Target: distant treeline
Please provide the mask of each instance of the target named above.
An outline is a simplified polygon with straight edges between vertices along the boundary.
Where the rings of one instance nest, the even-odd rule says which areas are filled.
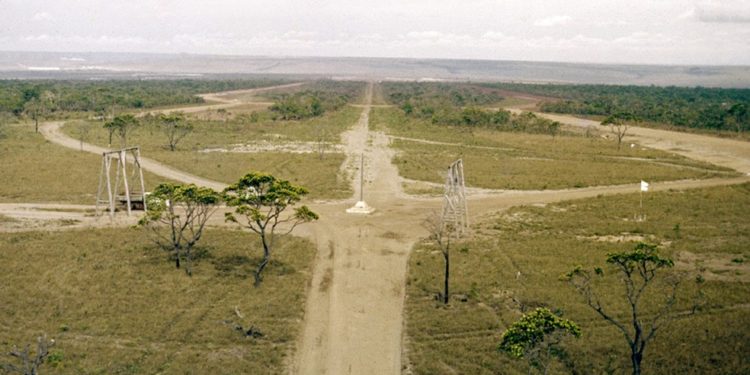
[[[118,109],[128,109],[151,108],[160,106],[202,103],[203,99],[195,95],[201,93],[253,88],[283,83],[283,81],[267,79],[255,80],[156,80],[142,81],[122,80],[100,81],[36,81],[0,80],[0,112],[11,113],[19,116],[33,104],[34,108],[43,107],[44,113],[51,114],[59,111],[66,112],[85,112],[102,113],[110,110],[114,107]]]
[[[286,92],[267,95],[275,102],[269,109],[276,114],[275,119],[286,120],[299,120],[322,115],[327,111],[334,111],[361,96],[364,88],[364,82],[334,81],[324,81],[318,81]]]
[[[398,106],[406,116],[428,120],[437,125],[486,127],[506,131],[516,131],[556,135],[560,129],[560,123],[538,117],[531,113],[524,113],[520,115],[515,115],[503,109],[487,109],[480,107],[495,104],[504,99],[496,90],[469,84],[445,83],[390,83],[383,83],[383,94],[388,102]]]
[[[740,89],[637,86],[595,85],[520,84],[507,83],[483,84],[486,87],[533,94],[553,99],[542,101],[539,105],[540,111],[570,114],[607,116],[622,113],[629,113],[643,121],[668,124],[681,127],[734,131],[739,132],[750,130],[750,117],[747,112],[750,105],[750,89]]]

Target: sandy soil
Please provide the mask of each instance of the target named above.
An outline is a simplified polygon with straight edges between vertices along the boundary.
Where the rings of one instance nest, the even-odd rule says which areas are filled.
[[[391,160],[395,152],[388,147],[389,139],[384,133],[368,131],[369,106],[365,104],[357,124],[342,135],[347,159],[341,167],[351,178],[354,194],[351,200],[312,203],[310,207],[321,215],[319,222],[299,227],[295,233],[308,237],[317,244],[318,252],[308,296],[303,329],[296,352],[289,365],[291,374],[398,374],[402,372],[402,337],[404,293],[407,260],[412,245],[427,234],[420,222],[432,211],[440,209],[442,202],[440,198],[418,198],[405,194],[402,189],[403,182]],[[675,147],[685,156],[733,168],[746,173],[750,172],[750,144],[711,137],[638,128],[633,130],[631,138],[648,146],[672,151]],[[473,191],[468,199],[471,220],[515,205],[556,202],[564,200],[638,191],[638,184],[551,191]],[[58,211],[40,211],[41,205],[0,205],[0,214],[13,218],[25,215],[80,220],[81,226],[98,226],[100,222],[86,217],[85,209],[90,206],[76,206],[77,212],[62,214]],[[170,179],[222,189],[225,185],[179,171],[144,157],[143,168]],[[652,190],[681,189],[733,184],[750,181],[750,176],[741,178],[679,181],[652,184]],[[360,216],[345,213],[345,209],[353,205],[360,195],[358,170],[361,155],[365,158],[364,199],[378,211],[370,215]],[[59,132],[60,121],[42,124],[41,131],[50,141],[75,149],[79,149],[79,142]],[[556,120],[578,126],[590,126],[590,122],[566,116],[554,116]],[[83,145],[86,151],[100,153],[105,150],[91,145]],[[370,85],[367,96],[369,104],[373,92]],[[241,102],[223,104],[233,106]]]

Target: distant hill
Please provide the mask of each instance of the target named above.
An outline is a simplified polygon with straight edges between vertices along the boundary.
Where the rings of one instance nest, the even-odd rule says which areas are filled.
[[[750,87],[750,66],[684,66],[585,64],[545,62],[385,58],[286,57],[227,56],[184,54],[16,52],[15,52],[0,51],[0,78],[38,78],[127,79],[186,78],[252,75],[318,76],[340,79],[497,81],[556,83],[573,83],[696,86],[717,87]]]

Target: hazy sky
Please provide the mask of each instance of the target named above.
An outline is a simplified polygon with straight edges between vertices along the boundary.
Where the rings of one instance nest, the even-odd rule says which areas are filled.
[[[750,64],[750,0],[399,0],[363,1],[359,0],[305,1],[277,0],[166,0],[160,1],[122,0],[0,0],[0,50],[48,51],[183,52],[194,53],[285,56],[348,56],[450,58],[620,63],[691,64]]]

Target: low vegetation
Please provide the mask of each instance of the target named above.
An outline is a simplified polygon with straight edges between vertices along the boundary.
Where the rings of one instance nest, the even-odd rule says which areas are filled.
[[[124,110],[150,108],[165,106],[203,103],[205,100],[195,95],[201,93],[254,88],[281,84],[285,82],[277,79],[258,78],[251,80],[159,80],[152,81],[128,80],[94,81],[38,80],[32,81],[0,80],[0,113],[11,113],[19,116],[25,113],[37,113],[46,117],[60,117],[75,113],[97,115]]]
[[[259,289],[251,286],[254,267],[260,259],[246,254],[246,245],[258,243],[253,235],[237,231],[208,229],[194,250],[195,257],[192,278],[171,270],[164,254],[137,228],[108,229],[46,233],[31,232],[0,235],[0,285],[8,286],[0,289],[0,350],[7,352],[15,345],[25,345],[45,331],[56,343],[43,367],[44,373],[67,374],[132,374],[136,373],[285,374],[285,364],[294,347],[303,314],[305,293],[314,257],[314,244],[288,235],[278,238],[273,259],[266,269],[264,284]]]
[[[750,130],[750,89],[707,88],[603,85],[520,84],[509,83],[483,84],[487,87],[545,96],[549,98],[539,103],[539,110],[546,112],[563,113],[581,115],[608,116],[623,112],[629,112],[646,121],[682,127],[741,133]]]
[[[750,334],[746,328],[750,321],[747,304],[750,293],[750,268],[731,259],[750,259],[749,224],[745,217],[750,205],[750,183],[734,186],[646,194],[644,200],[645,221],[634,220],[639,200],[637,194],[600,197],[542,206],[516,207],[475,224],[473,238],[455,244],[451,259],[452,300],[447,307],[435,297],[442,290],[443,258],[439,249],[429,241],[416,245],[409,262],[406,308],[408,358],[415,374],[454,373],[488,374],[503,373],[526,373],[528,365],[497,352],[503,333],[524,314],[542,307],[577,323],[581,330],[581,338],[563,343],[568,356],[550,364],[549,373],[631,373],[631,351],[619,329],[605,322],[568,283],[559,277],[579,265],[584,269],[600,268],[609,253],[628,253],[640,241],[656,244],[662,257],[674,259],[674,270],[687,276],[676,296],[672,309],[676,318],[650,342],[642,369],[644,373],[744,373],[749,368]],[[599,301],[617,321],[628,321],[632,313],[624,294],[623,282],[618,277],[602,277],[597,287]],[[658,298],[647,298],[641,301],[640,312],[647,323],[657,316],[664,301]],[[693,314],[698,287],[694,281],[699,275],[703,279],[701,308]]]
[[[563,132],[560,136],[497,131],[492,129],[463,126],[437,126],[428,121],[410,118],[393,108],[374,108],[370,116],[371,128],[383,131],[395,137],[391,145],[399,152],[394,160],[402,176],[409,179],[440,183],[444,182],[443,168],[458,158],[463,158],[467,171],[466,176],[468,186],[499,189],[553,189],[629,183],[645,180],[658,181],[733,175],[730,170],[667,153],[638,146],[617,148],[612,141],[598,137],[591,137]]]
[[[273,114],[272,118],[282,120],[299,120],[321,116],[326,112],[338,110],[343,106],[361,97],[364,86],[362,82],[353,82],[317,81],[300,88],[295,89],[290,93],[286,92],[266,94],[275,102],[270,108]]]

